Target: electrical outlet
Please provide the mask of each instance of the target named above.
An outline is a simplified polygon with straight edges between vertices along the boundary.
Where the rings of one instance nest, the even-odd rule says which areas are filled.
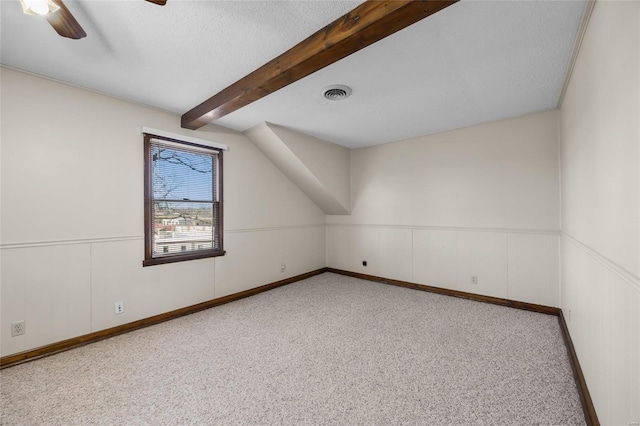
[[[366,267],[367,265],[367,261],[362,261],[362,265]]]
[[[568,309],[566,312],[566,318],[568,322],[571,322],[571,309]]]
[[[115,313],[116,315],[124,313],[124,302],[122,301],[117,301],[119,302],[115,302]]]
[[[13,337],[25,334],[26,332],[26,327],[25,322],[26,321],[22,320],[21,321],[13,322],[11,324],[11,336]]]
[[[282,263],[281,266],[281,272],[284,272],[286,268],[286,264],[284,263]]]
[[[472,275],[471,278],[471,284],[473,285],[477,285],[478,283],[478,276],[474,275]]]

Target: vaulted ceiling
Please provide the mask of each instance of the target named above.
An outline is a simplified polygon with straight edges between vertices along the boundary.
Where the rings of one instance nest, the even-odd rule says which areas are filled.
[[[241,131],[266,121],[349,147],[367,146],[555,108],[560,97],[586,1],[495,1],[463,0],[443,10],[220,119],[215,124]],[[162,7],[140,0],[89,0],[64,2],[89,35],[77,41],[59,37],[42,17],[23,15],[19,1],[1,1],[1,64],[136,102],[183,114],[354,8],[359,1],[210,1],[170,0]],[[322,97],[323,88],[334,83],[351,86],[353,95],[343,101],[329,101]]]

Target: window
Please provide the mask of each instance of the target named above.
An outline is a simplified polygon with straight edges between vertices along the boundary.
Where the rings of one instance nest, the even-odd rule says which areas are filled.
[[[216,148],[145,133],[144,138],[145,180],[145,259],[142,265],[147,266],[224,255],[222,240],[222,151]]]

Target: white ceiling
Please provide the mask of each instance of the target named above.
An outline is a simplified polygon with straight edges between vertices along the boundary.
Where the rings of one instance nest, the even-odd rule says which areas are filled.
[[[586,1],[494,1],[464,0],[446,9],[219,120],[215,123],[242,131],[265,120],[349,147],[361,147],[556,108]],[[169,0],[163,8],[141,0],[90,0],[65,2],[89,35],[82,41],[60,38],[42,17],[23,15],[18,0],[1,0],[1,64],[181,114],[205,100],[358,5],[360,1],[205,1]],[[339,102],[322,99],[322,89],[329,84],[346,84],[353,89],[352,97]]]

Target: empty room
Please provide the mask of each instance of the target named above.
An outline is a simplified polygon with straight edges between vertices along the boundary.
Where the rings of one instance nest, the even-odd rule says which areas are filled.
[[[2,425],[272,425],[395,425],[640,425],[640,0],[385,1],[59,0],[3,0],[0,4],[0,405]]]

